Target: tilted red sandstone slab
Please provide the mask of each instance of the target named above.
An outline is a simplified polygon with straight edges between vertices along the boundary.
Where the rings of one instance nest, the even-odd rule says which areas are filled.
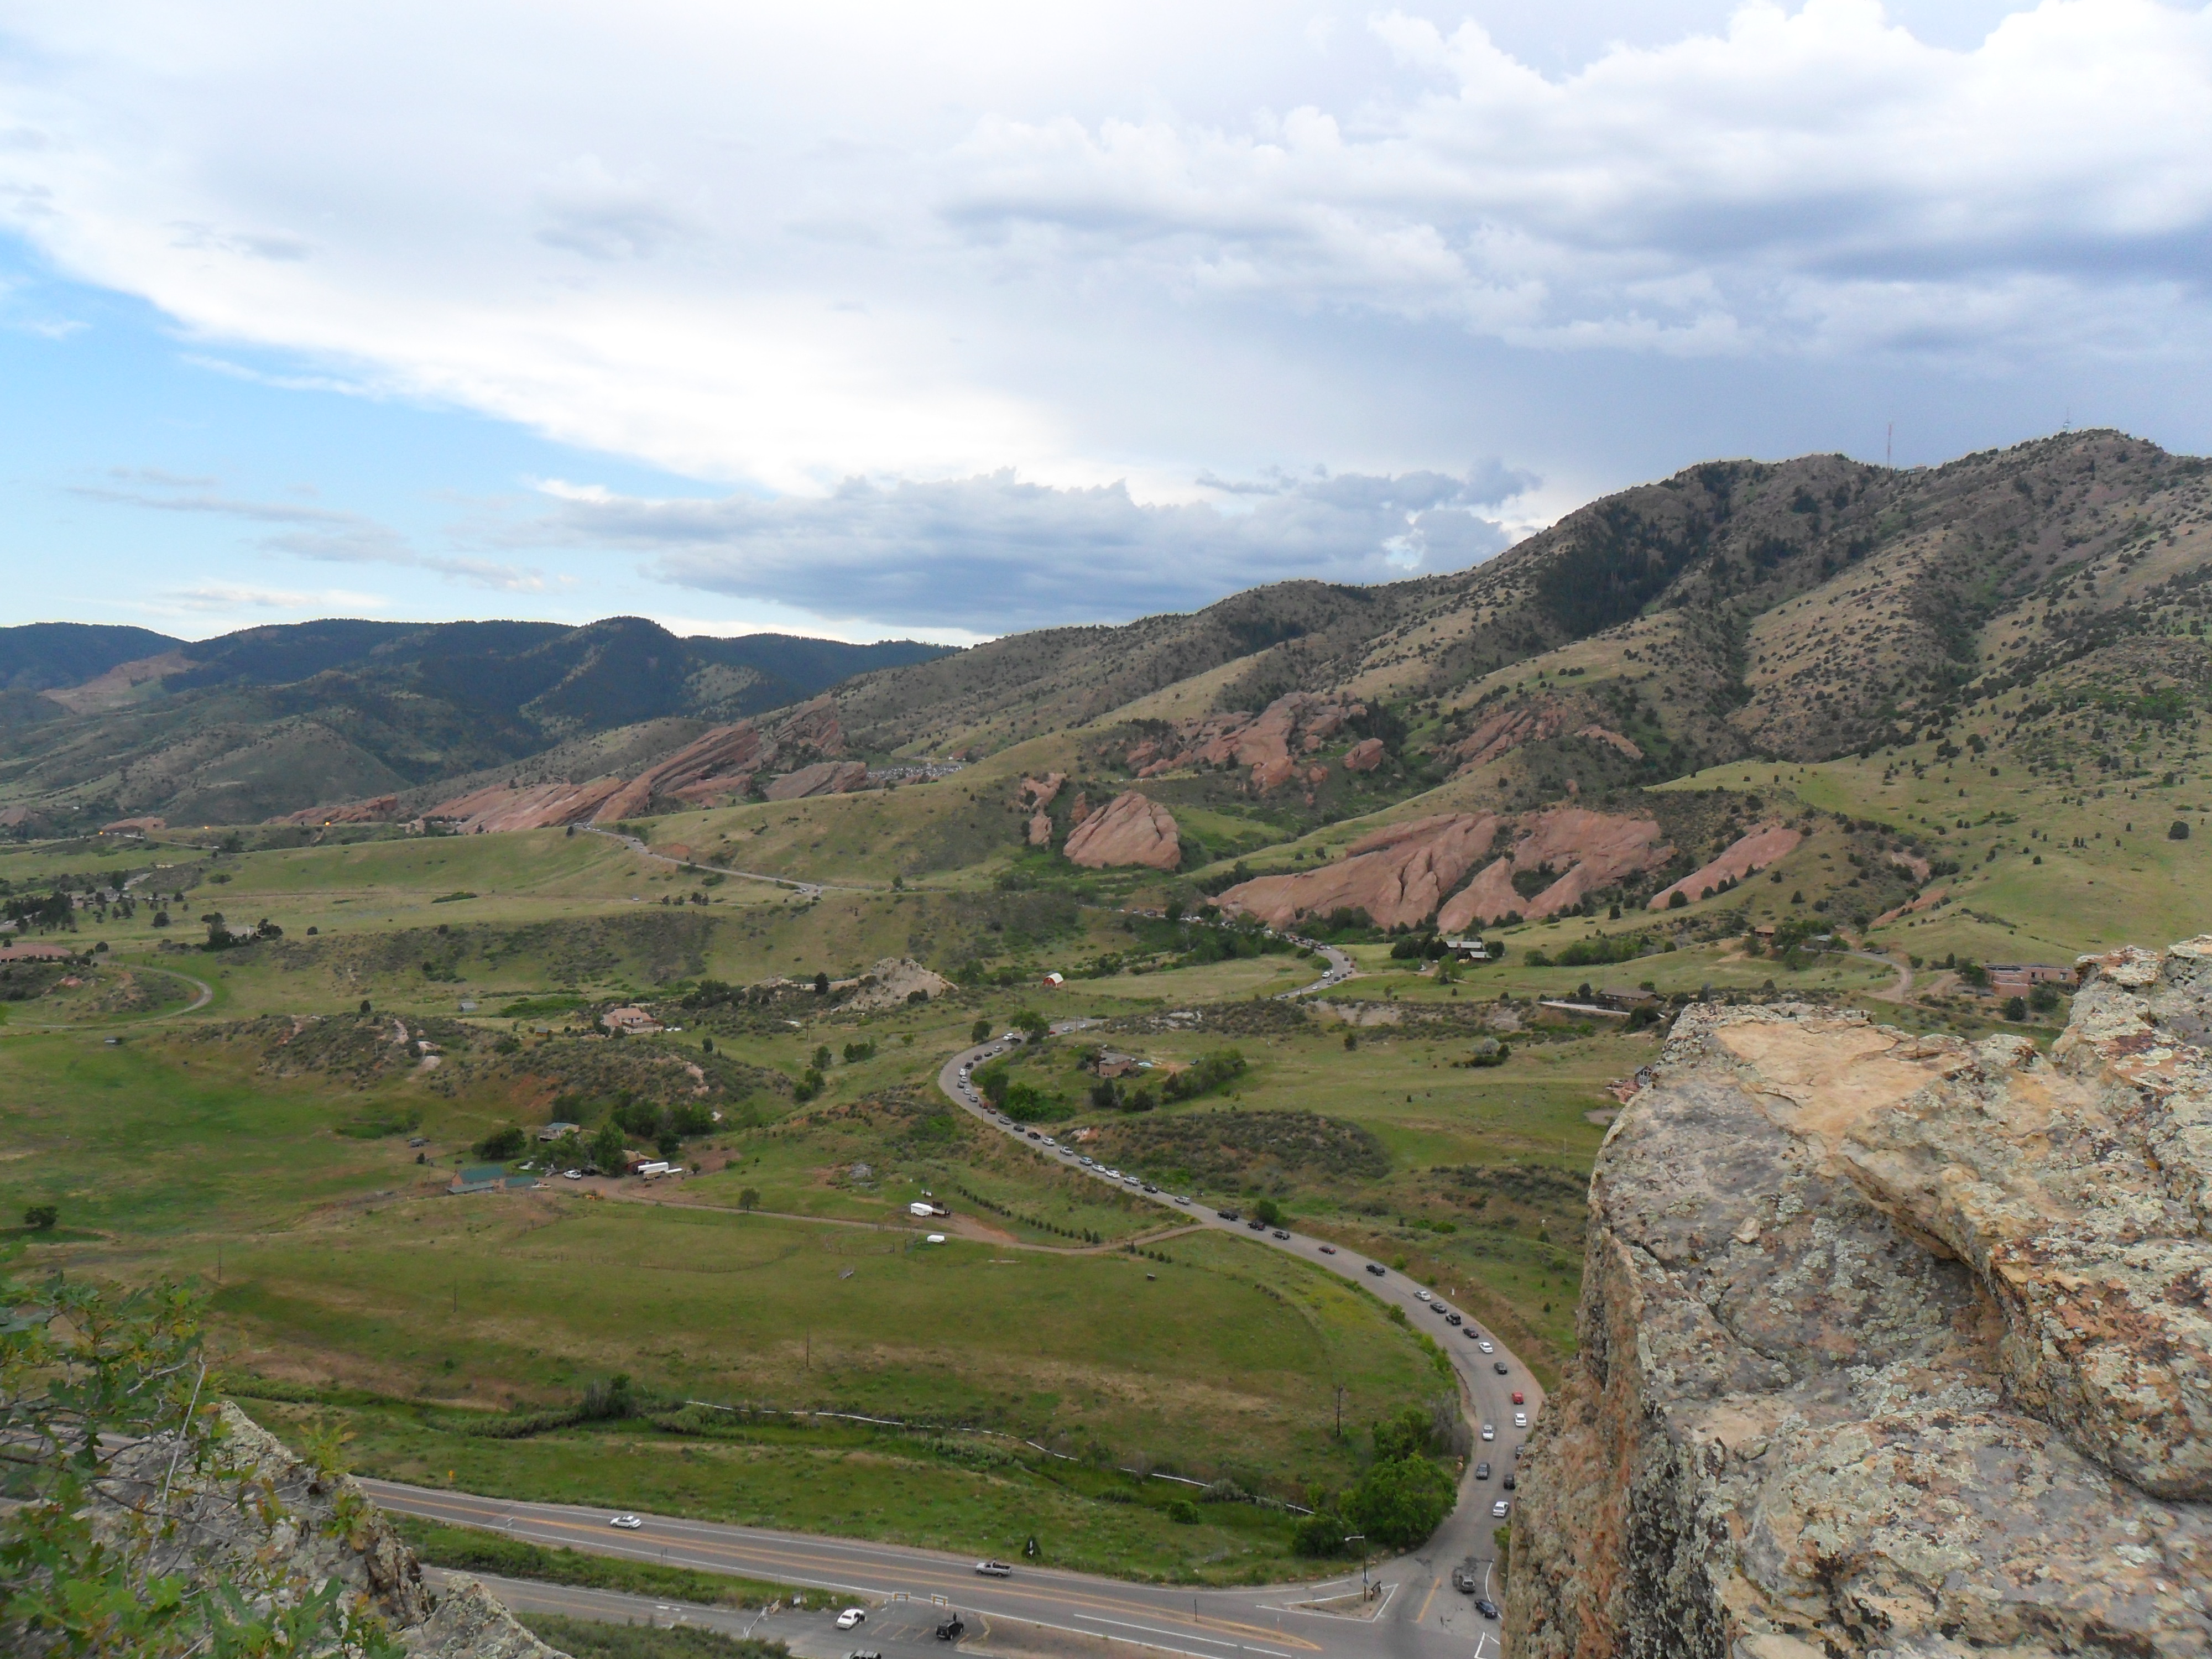
[[[1595,1170],[1577,1353],[1533,1436],[1514,1521],[1506,1631],[1517,1659],[1641,1655],[1909,1655],[2212,1654],[2212,1507],[2206,1274],[2212,1272],[2212,1077],[2201,1042],[2212,1017],[2212,939],[2095,958],[2066,1032],[2046,1059],[2022,1037],[1925,1037],[1811,1008],[1692,1007],[1679,1018],[1659,1066],[1609,1132]]]
[[[862,762],[823,761],[768,781],[762,792],[769,800],[780,801],[851,792],[866,785],[867,767]]]
[[[1091,868],[1138,866],[1172,872],[1181,862],[1179,830],[1169,811],[1138,792],[1128,791],[1118,796],[1083,821],[1068,836],[1062,851],[1072,862]]]
[[[1225,890],[1218,900],[1223,908],[1283,927],[1306,915],[1324,915],[1343,908],[1364,909],[1376,926],[1414,925],[1426,920],[1496,838],[1499,820],[1491,814],[1447,814],[1390,825],[1351,845],[1342,858],[1322,868],[1294,874],[1257,878]]]
[[[1762,825],[1744,835],[1705,866],[1655,894],[1646,906],[1654,911],[1666,908],[1673,895],[1679,890],[1692,903],[1720,890],[1723,881],[1740,881],[1779,860],[1802,842],[1802,832],[1785,826]]]
[[[1548,810],[1526,821],[1511,852],[1484,868],[1468,887],[1444,905],[1436,921],[1439,930],[1449,933],[1516,913],[1533,921],[1572,907],[1589,894],[1614,884],[1625,878],[1664,863],[1672,853],[1655,820],[1602,813],[1575,806]],[[1514,874],[1540,872],[1549,868],[1557,877],[1531,897],[1522,897],[1511,883]]]

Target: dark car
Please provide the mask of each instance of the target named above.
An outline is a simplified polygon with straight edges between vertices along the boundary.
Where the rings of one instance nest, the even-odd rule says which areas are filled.
[[[1267,1229],[1267,1224],[1259,1218],[1255,1218],[1244,1223],[1250,1231],[1264,1232]]]
[[[1218,1218],[1225,1221],[1233,1223],[1238,1221],[1241,1218],[1238,1212],[1224,1209],[1217,1212]]]
[[[1498,1375],[1504,1376],[1509,1374],[1509,1368],[1505,1362],[1500,1360],[1494,1363],[1494,1370]]]
[[[1370,1262],[1365,1265],[1365,1270],[1368,1273],[1378,1277],[1384,1277],[1385,1270],[1381,1265]]]
[[[1449,1325],[1456,1327],[1462,1326],[1463,1322],[1462,1316],[1455,1312],[1447,1314],[1447,1321]]]
[[[1455,1589],[1465,1594],[1473,1594],[1480,1588],[1480,1582],[1470,1561],[1453,1569],[1452,1580]]]
[[[1478,1480],[1486,1480],[1491,1478],[1492,1468],[1490,1463],[1486,1461],[1476,1463],[1473,1477]]]
[[[964,1632],[964,1621],[957,1614],[935,1626],[934,1633],[936,1639],[947,1642],[957,1641]]]
[[[1516,1478],[1514,1473],[1509,1472],[1504,1477],[1502,1484],[1504,1490],[1512,1491],[1516,1489]]]
[[[1499,1617],[1499,1611],[1494,1603],[1486,1597],[1477,1599],[1474,1604],[1477,1611],[1486,1619],[1495,1620]]]

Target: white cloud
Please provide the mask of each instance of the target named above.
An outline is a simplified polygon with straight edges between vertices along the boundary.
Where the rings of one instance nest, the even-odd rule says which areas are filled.
[[[283,501],[274,502],[214,495],[215,478],[173,475],[155,469],[115,469],[111,474],[143,488],[93,485],[70,486],[70,494],[106,504],[169,513],[210,516],[288,528],[259,537],[255,544],[265,551],[318,562],[389,565],[425,570],[481,586],[511,592],[541,592],[549,586],[542,573],[519,566],[418,550],[399,532],[360,514]]]
[[[1295,578],[1356,583],[1468,565],[1500,550],[1507,537],[1485,513],[1535,482],[1493,464],[1457,477],[1443,474],[1279,476],[1231,486],[1233,511],[1203,501],[1145,505],[1120,483],[1068,489],[1024,480],[1011,471],[942,482],[847,480],[823,498],[645,500],[553,480],[543,486],[556,511],[518,533],[520,539],[639,552],[654,580],[736,598],[785,603],[823,617],[867,617],[884,626],[994,634],[1048,623],[1112,620],[1200,605],[1235,588]]]
[[[204,367],[292,391],[448,404],[734,490],[714,503],[562,498],[535,534],[639,552],[667,580],[720,593],[774,595],[833,617],[1124,615],[1280,573],[1357,580],[1477,557],[1499,533],[1463,500],[1389,517],[1268,469],[1325,458],[1341,477],[1402,479],[1505,453],[1552,480],[1545,512],[1704,442],[1685,401],[1731,411],[1727,443],[1840,445],[1833,387],[1861,375],[1922,394],[1938,374],[2000,382],[2044,362],[2069,397],[2080,377],[2163,386],[2170,407],[2201,410],[2212,208],[2212,8],[2149,0],[1978,0],[1937,35],[1866,0],[1561,2],[1551,10],[1471,0],[1449,13],[1207,0],[758,8],[540,6],[511,0],[392,0],[366,13],[248,0],[80,6],[28,0],[0,46],[0,220],[59,270],[159,306]],[[368,520],[214,497],[139,505],[269,524],[265,550],[315,561],[400,565],[509,592],[537,591],[533,567],[422,549]],[[2059,410],[2031,416],[1997,398],[1978,437],[2020,436]],[[1881,409],[1847,411],[1874,438]]]

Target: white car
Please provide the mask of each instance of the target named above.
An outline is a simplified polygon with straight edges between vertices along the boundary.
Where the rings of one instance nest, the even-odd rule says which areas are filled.
[[[1174,1200],[1175,1204],[1188,1206],[1191,1201],[1188,1195],[1176,1195]]]
[[[1497,1436],[1494,1425],[1486,1422],[1480,1429],[1480,1438],[1486,1442],[1493,1441]]]
[[[836,1627],[840,1630],[851,1630],[865,1621],[866,1614],[863,1607],[847,1607],[838,1614],[836,1622]]]
[[[926,1236],[926,1243],[932,1245],[942,1245],[947,1242],[946,1236],[941,1233],[931,1233]]]
[[[1095,1167],[1095,1160],[1088,1155],[1082,1155],[1079,1162],[1085,1167]]]
[[[1424,1303],[1428,1303],[1433,1300],[1431,1293],[1424,1288],[1416,1291],[1417,1299]]]
[[[563,1172],[563,1178],[573,1181],[581,1180],[581,1170],[574,1169],[571,1169]]]
[[[1478,1346],[1484,1354],[1491,1354],[1495,1352],[1493,1345],[1486,1339],[1478,1340]]]
[[[641,1518],[634,1514],[619,1514],[611,1518],[608,1524],[617,1528],[629,1530],[639,1529],[642,1525]]]
[[[1510,1513],[1510,1504],[1509,1500],[1500,1498],[1494,1502],[1492,1507],[1492,1514],[1494,1518],[1505,1518]]]
[[[1514,1414],[1514,1426],[1519,1429],[1525,1429],[1528,1425],[1528,1418],[1525,1411],[1516,1411]]]

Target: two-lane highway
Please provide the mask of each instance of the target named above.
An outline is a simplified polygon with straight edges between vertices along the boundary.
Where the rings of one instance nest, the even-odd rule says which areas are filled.
[[[940,1070],[938,1086],[962,1109],[1044,1158],[1147,1200],[1182,1222],[1228,1232],[1291,1255],[1342,1277],[1406,1311],[1410,1323],[1435,1340],[1454,1364],[1475,1439],[1456,1509],[1434,1537],[1413,1555],[1389,1564],[1384,1573],[1400,1585],[1381,1622],[1471,1638],[1468,1626],[1480,1624],[1464,1596],[1450,1588],[1450,1571],[1465,1559],[1484,1564],[1492,1556],[1492,1534],[1504,1520],[1492,1514],[1495,1503],[1512,1501],[1501,1483],[1516,1468],[1515,1454],[1544,1404],[1544,1391],[1524,1362],[1468,1315],[1383,1264],[1287,1227],[1255,1228],[1238,1211],[1235,1219],[1191,1195],[1160,1192],[1133,1174],[1109,1171],[1046,1133],[995,1113],[975,1087],[974,1068],[1017,1046],[1022,1039],[1010,1035],[956,1054]],[[1474,1471],[1487,1462],[1490,1479],[1479,1481]]]

